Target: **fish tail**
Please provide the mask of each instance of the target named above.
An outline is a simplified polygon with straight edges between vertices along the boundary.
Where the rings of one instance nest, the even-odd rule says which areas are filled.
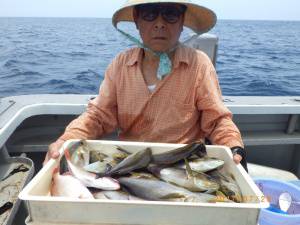
[[[197,152],[195,153],[198,157],[202,158],[206,156],[207,156],[207,152],[205,144],[203,142],[199,142],[195,145],[197,145]]]

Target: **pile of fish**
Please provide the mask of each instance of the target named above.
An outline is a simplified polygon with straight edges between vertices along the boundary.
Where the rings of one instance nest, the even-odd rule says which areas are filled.
[[[196,142],[171,150],[161,153],[152,153],[151,147],[133,153],[119,146],[112,149],[93,149],[86,141],[82,140],[72,144],[69,148],[64,151],[65,157],[61,160],[60,167],[54,170],[51,188],[51,195],[83,199],[137,200],[195,202],[242,202],[242,197],[240,189],[232,176],[226,173],[222,169],[224,161],[214,158],[208,157],[205,145],[200,142]]]

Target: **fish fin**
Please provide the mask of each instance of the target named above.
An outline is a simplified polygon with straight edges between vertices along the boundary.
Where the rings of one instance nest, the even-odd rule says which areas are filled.
[[[198,177],[199,176],[203,179],[205,179],[209,181],[212,181],[218,183],[217,179],[216,179],[212,176],[207,174],[207,173],[199,171],[193,171],[195,175],[196,173]]]
[[[217,190],[216,193],[216,200],[219,202],[224,202],[228,201],[228,199],[225,194],[221,191]]]
[[[117,148],[117,150],[119,150],[129,155],[130,154],[132,154],[120,146],[116,146]]]
[[[216,196],[208,201],[210,203],[225,202],[231,202],[223,192],[219,190],[218,189],[215,193]]]
[[[67,148],[64,150],[64,154],[67,160],[70,161],[71,159],[71,157],[68,149]]]
[[[87,153],[88,151],[89,156],[90,154],[90,152],[93,151],[94,151],[94,150],[86,140],[82,140],[82,144],[83,148]]]
[[[187,178],[190,179],[194,177],[193,172],[191,168],[187,159],[185,157],[184,159],[186,167]]]
[[[206,177],[209,176],[205,173],[200,171],[193,171],[193,172]]]
[[[229,175],[231,179],[235,181],[235,178],[233,174],[231,172]]]
[[[177,199],[184,199],[187,197],[183,194],[179,193],[171,193],[169,194],[168,194],[164,196],[163,196],[159,199],[165,200],[169,200],[171,201]]]
[[[112,167],[111,165],[107,163],[106,166],[105,170],[105,174],[109,173],[111,171]]]

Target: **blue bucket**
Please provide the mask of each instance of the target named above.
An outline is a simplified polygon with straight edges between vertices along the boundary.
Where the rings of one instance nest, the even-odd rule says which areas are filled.
[[[263,193],[270,203],[271,207],[266,209],[261,209],[259,217],[259,225],[300,225],[300,188],[292,184],[283,181],[268,179],[255,179],[256,184]],[[292,203],[286,214],[279,209],[278,201],[279,197],[282,192],[286,192],[290,194],[292,198]]]

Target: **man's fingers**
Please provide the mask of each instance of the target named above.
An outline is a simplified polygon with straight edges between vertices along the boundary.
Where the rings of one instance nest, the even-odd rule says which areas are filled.
[[[238,154],[234,154],[236,155],[233,155],[233,159],[236,164],[239,164],[241,162],[242,158],[242,156]]]
[[[54,159],[57,159],[59,156],[60,155],[58,150],[56,149],[50,149],[49,153],[50,151],[50,157]]]
[[[63,141],[61,141],[53,143],[49,146],[48,151],[45,157],[45,159],[43,163],[43,167],[52,157],[52,159],[56,159],[59,158],[60,155],[59,150],[63,143]]]

